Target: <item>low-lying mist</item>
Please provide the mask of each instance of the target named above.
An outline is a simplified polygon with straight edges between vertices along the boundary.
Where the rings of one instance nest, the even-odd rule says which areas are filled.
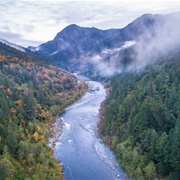
[[[165,15],[157,19],[152,28],[144,28],[142,34],[136,40],[126,41],[122,47],[111,49],[104,49],[101,53],[93,55],[90,60],[90,61],[97,73],[104,77],[113,75],[116,73],[130,72],[132,71],[134,72],[142,70],[146,67],[154,64],[163,59],[166,60],[166,57],[180,52],[180,13],[175,13],[171,14]]]
[[[173,53],[180,51],[180,20],[179,22],[180,17],[180,13],[175,13],[167,15],[166,15],[156,23],[156,25],[153,29],[153,31],[149,31],[148,29],[145,29],[143,35],[141,36],[140,37],[138,42],[135,48],[136,56],[137,56],[130,66],[129,70],[134,70],[132,69],[139,70],[143,69],[148,65],[150,65],[155,63],[162,58],[163,58]]]

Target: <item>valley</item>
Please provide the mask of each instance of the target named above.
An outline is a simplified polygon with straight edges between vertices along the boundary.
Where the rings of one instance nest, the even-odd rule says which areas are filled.
[[[152,180],[157,179],[178,180],[180,175],[180,58],[180,12],[166,14],[145,14],[137,18],[123,28],[103,30],[92,27],[82,27],[72,23],[58,33],[53,39],[36,47],[31,46],[27,48],[11,43],[0,38],[0,180],[6,180],[16,179],[20,180],[41,179],[87,179],[91,180],[112,179],[118,179],[122,180],[128,177],[139,180]],[[50,147],[48,143],[53,133],[51,129],[54,122],[60,126],[56,141]],[[100,108],[103,101],[103,110],[99,117]],[[81,75],[73,75],[78,70]]]

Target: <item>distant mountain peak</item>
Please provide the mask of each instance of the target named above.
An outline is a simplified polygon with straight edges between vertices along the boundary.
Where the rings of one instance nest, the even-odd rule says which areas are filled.
[[[69,25],[66,27],[55,36],[54,40],[56,40],[58,37],[58,40],[60,36],[70,36],[75,35],[73,33],[81,30],[83,28],[75,24],[70,24],[72,25]]]
[[[64,29],[69,28],[77,28],[81,27],[75,24],[71,24],[69,25]]]
[[[61,32],[66,31],[66,32],[71,31],[69,32],[74,31],[81,29],[83,28],[75,24],[71,24],[69,25],[62,30]]]

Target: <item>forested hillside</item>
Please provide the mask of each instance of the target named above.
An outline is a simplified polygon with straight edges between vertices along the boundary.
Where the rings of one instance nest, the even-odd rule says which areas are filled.
[[[49,123],[53,122],[66,106],[78,99],[83,94],[86,85],[84,83],[77,81],[77,79],[69,73],[61,69],[47,63],[48,59],[39,58],[36,56],[28,55],[3,44],[0,42],[0,180],[11,179],[52,179],[50,180],[62,179],[62,169],[59,165],[59,162],[53,158],[51,149],[47,144],[50,134],[49,127]]]
[[[148,179],[150,180],[155,179],[159,179],[163,177],[170,180],[175,180],[180,178],[180,57],[179,55],[166,61],[145,69],[138,73],[128,73],[116,76],[112,81],[112,88],[109,96],[105,104],[106,112],[100,128],[103,140],[112,148],[120,163],[129,175],[138,180]]]

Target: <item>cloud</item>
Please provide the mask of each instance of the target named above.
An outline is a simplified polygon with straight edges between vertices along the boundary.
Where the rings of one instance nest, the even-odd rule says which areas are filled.
[[[4,1],[0,1],[0,16],[1,16],[0,31],[4,31],[8,30],[11,34],[19,34],[22,38],[18,42],[22,41],[21,45],[26,43],[24,40],[29,41],[45,42],[54,38],[55,35],[69,24],[77,24],[81,26],[90,27],[96,27],[102,29],[117,28],[121,28],[129,23],[139,16],[145,13],[162,13],[173,11],[177,11],[179,6],[180,6],[180,2],[162,1],[155,2],[151,1],[144,2],[140,1],[133,2],[133,1],[73,1],[65,0],[67,1],[51,0],[38,0],[40,1],[32,0],[8,0]],[[30,43],[25,46],[31,45]]]
[[[12,41],[23,38],[21,37],[22,36],[16,33],[4,32],[0,32],[0,37],[3,39],[7,39],[5,40],[11,41],[12,39]]]
[[[139,41],[136,46],[135,50],[137,55],[136,60],[130,65],[129,70],[133,69],[137,70],[145,68],[148,65],[155,63],[161,59],[159,58],[163,58],[178,51],[180,47],[180,28],[179,30],[180,24],[179,20],[180,14],[180,13],[172,13],[174,14],[164,15],[161,20],[160,18],[153,31],[145,30],[143,34],[140,38]]]
[[[14,43],[18,45],[20,45],[24,47],[28,47],[26,46],[29,45],[29,44],[33,46],[37,46],[35,45],[39,44],[43,43],[43,41],[39,41],[35,40],[36,41],[25,39],[23,39],[23,38],[20,34],[7,32],[0,32],[0,38],[4,39],[10,42]]]
[[[151,27],[139,25],[143,33],[134,41],[130,41],[124,42],[124,45],[118,48],[110,49],[103,49],[101,53],[97,54],[90,58],[89,62],[93,64],[94,68],[94,74],[98,74],[105,77],[107,76],[111,76],[117,73],[131,72],[135,72],[140,71],[147,67],[147,66],[155,64],[161,61],[167,61],[171,57],[179,53],[180,47],[180,28],[179,30],[180,24],[179,18],[180,16],[180,12],[178,13],[174,13],[160,16],[160,15],[153,16],[151,15],[146,15],[141,17],[141,21],[139,20],[139,24],[142,24],[142,20],[147,23],[155,21],[154,25],[150,24]]]
[[[93,65],[95,74],[97,75],[97,74],[102,76],[104,77],[108,77],[112,76],[117,73],[122,73],[124,68],[120,62],[121,55],[120,57],[120,55],[121,51],[125,49],[135,45],[137,43],[134,41],[126,41],[121,47],[110,49],[103,49],[100,54],[95,54],[91,57],[89,57],[88,61]]]

